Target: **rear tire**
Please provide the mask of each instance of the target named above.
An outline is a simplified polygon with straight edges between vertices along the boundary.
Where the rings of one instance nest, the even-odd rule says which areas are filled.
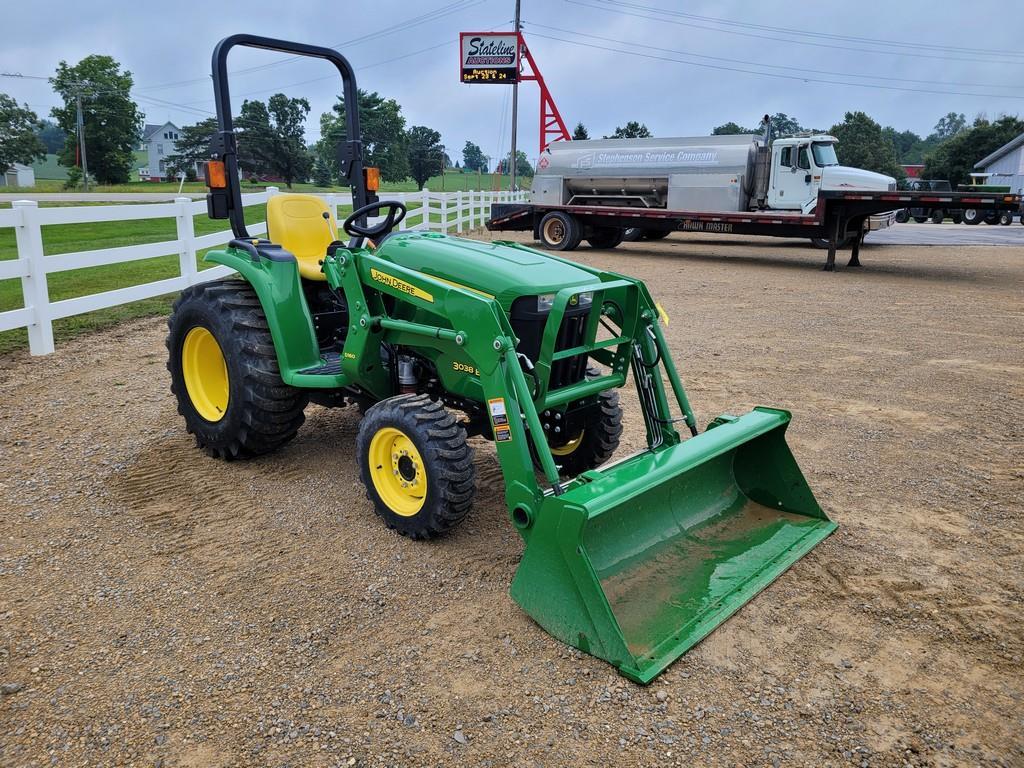
[[[641,240],[644,234],[642,229],[634,227],[630,228],[625,228],[623,236],[623,241],[628,242],[635,242]]]
[[[959,224],[963,223],[963,215],[960,213],[951,213],[951,219],[954,224]]]
[[[1013,222],[1013,214],[1007,211],[1000,214],[999,223],[1000,225],[1007,226],[1011,225]]]
[[[624,230],[620,228],[608,227],[610,228],[603,228],[595,229],[591,236],[587,238],[587,242],[592,248],[599,249],[611,249],[616,247],[622,242],[623,238]]]
[[[913,218],[916,223],[922,224],[927,222],[929,217],[925,216],[914,216]]]
[[[277,449],[293,438],[304,421],[304,409],[308,401],[304,391],[285,384],[281,378],[272,337],[258,297],[247,282],[234,279],[202,284],[186,289],[176,301],[168,323],[169,331],[166,342],[169,355],[167,367],[171,375],[171,390],[178,399],[178,411],[185,419],[187,432],[194,435],[198,446],[211,456],[228,460],[261,455]]]
[[[963,212],[963,223],[970,225],[976,225],[980,223],[982,219],[980,212],[976,209],[965,209]]]
[[[368,498],[388,527],[411,539],[427,539],[446,533],[463,520],[470,511],[475,493],[475,473],[472,450],[468,444],[465,430],[441,404],[424,395],[411,394],[393,397],[379,402],[367,410],[358,430],[356,446],[362,480]]]
[[[905,209],[901,209],[896,212],[895,219],[897,223],[906,223],[909,219],[909,212]]]
[[[549,249],[559,251],[570,251],[578,247],[581,240],[581,229],[577,220],[571,215],[562,211],[551,211],[543,217],[538,228],[539,239],[543,246]]]
[[[989,211],[984,214],[984,220],[986,224],[991,225],[995,225],[999,223],[1000,217],[999,212],[995,211]]]
[[[940,210],[936,210],[931,213],[930,219],[932,223],[937,224],[942,224],[944,220],[945,216],[944,211]]]

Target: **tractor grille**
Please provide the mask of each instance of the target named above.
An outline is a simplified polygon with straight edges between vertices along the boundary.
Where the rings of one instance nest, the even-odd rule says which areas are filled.
[[[536,297],[521,297],[513,303],[510,314],[510,321],[513,329],[520,342],[517,350],[536,362],[539,355],[544,328],[548,315],[536,311]],[[572,348],[583,344],[590,306],[570,308],[566,311],[556,340],[556,351]],[[557,389],[583,380],[585,376],[587,357],[584,353],[573,357],[557,361],[553,364],[549,384],[549,390]]]

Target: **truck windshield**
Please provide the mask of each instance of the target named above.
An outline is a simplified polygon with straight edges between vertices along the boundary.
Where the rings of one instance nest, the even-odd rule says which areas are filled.
[[[834,165],[839,165],[834,146],[832,143],[812,143],[812,151],[816,165],[820,167]]]

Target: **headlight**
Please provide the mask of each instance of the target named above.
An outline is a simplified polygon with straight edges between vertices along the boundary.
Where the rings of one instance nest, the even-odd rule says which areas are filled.
[[[570,307],[586,307],[591,305],[593,301],[593,292],[585,292],[570,297],[569,304]],[[537,296],[537,311],[540,313],[550,312],[555,298],[555,294],[543,294]]]
[[[578,306],[590,306],[593,301],[593,292],[586,292],[578,294]]]
[[[537,310],[539,313],[550,312],[555,298],[555,294],[545,294],[537,296]]]

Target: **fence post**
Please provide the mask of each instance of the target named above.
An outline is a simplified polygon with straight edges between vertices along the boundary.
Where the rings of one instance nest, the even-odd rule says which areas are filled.
[[[180,242],[179,249],[179,270],[187,285],[194,285],[197,281],[198,271],[196,261],[194,222],[191,209],[192,199],[184,197],[176,197],[175,201],[177,208],[176,219],[177,237]]]
[[[403,193],[396,193],[396,198],[405,205],[407,202],[407,197],[406,193],[402,192]],[[407,227],[407,218],[403,217],[398,226],[399,231],[404,231]],[[408,205],[407,208],[408,211]]]
[[[13,201],[12,208],[21,213],[20,221],[15,227],[18,259],[28,261],[28,275],[21,278],[24,306],[32,311],[33,321],[28,327],[29,348],[32,355],[46,355],[54,352],[54,344],[52,323],[50,312],[47,278],[44,260],[45,259],[38,213],[38,201]]]
[[[430,197],[428,187],[424,186],[421,192],[422,206],[422,219],[421,226],[428,231],[430,228]]]
[[[440,208],[441,230],[443,233],[447,234],[448,228],[448,199],[447,194],[442,193],[440,197]]]
[[[471,188],[468,192],[468,214],[469,228],[471,231],[475,229],[475,220],[474,197],[474,192]]]
[[[460,189],[456,194],[456,230],[457,234],[461,234],[463,231],[463,216],[464,212],[463,201],[463,193]]]

